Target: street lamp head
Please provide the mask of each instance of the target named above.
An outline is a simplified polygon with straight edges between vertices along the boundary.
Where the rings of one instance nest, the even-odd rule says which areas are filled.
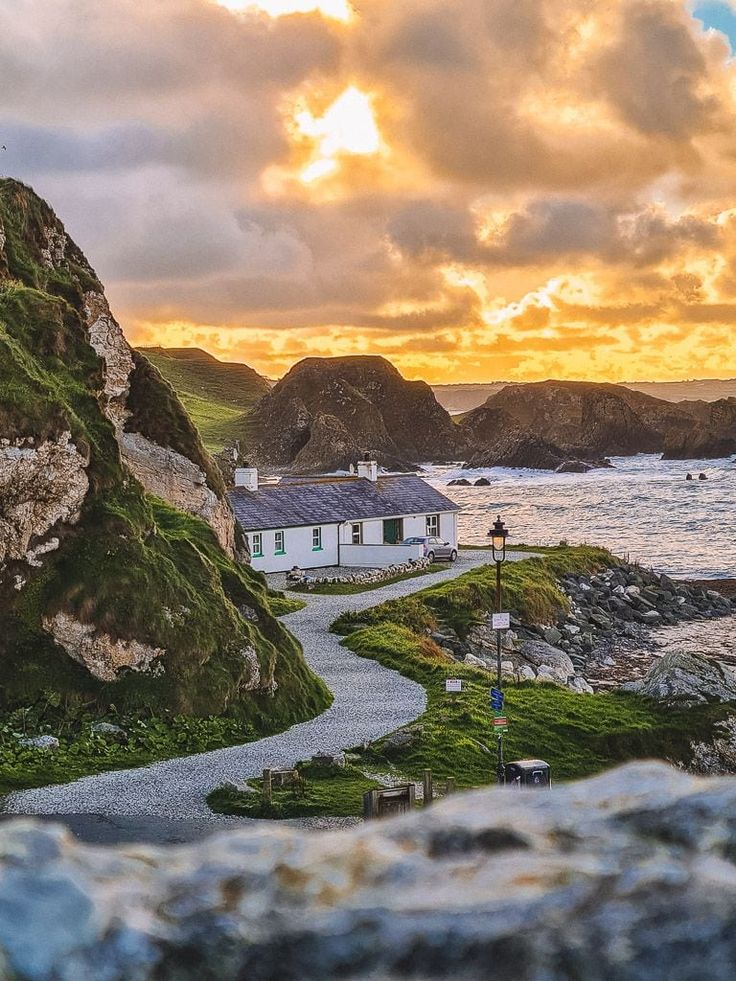
[[[488,534],[491,540],[492,553],[494,561],[499,562],[505,561],[506,555],[506,542],[508,535],[508,531],[505,526],[499,515]]]

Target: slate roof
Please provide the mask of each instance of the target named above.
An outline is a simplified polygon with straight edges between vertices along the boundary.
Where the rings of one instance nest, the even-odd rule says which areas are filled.
[[[286,482],[271,486],[263,486],[255,493],[239,487],[229,491],[228,496],[236,518],[245,531],[252,531],[293,527],[432,513],[459,511],[459,506],[417,476],[393,476],[380,478],[374,483],[365,478],[342,478],[300,482]]]

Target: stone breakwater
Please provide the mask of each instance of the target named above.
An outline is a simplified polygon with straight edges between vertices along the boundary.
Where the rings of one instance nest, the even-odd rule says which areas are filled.
[[[540,793],[493,789],[457,795],[430,810],[329,835],[262,826],[216,836],[194,846],[101,848],[79,845],[60,827],[19,820],[0,826],[0,976],[10,979],[77,979],[185,981],[253,979],[422,978],[519,978],[567,981],[570,977],[654,981],[730,981],[736,974],[736,954],[732,926],[736,916],[736,806],[736,779],[690,777],[661,764],[632,764],[593,779]]]
[[[668,646],[666,642],[661,647],[656,638],[662,628],[684,630],[713,622],[736,613],[736,602],[715,590],[675,580],[634,565],[623,564],[594,575],[568,575],[559,584],[569,599],[569,609],[553,624],[528,624],[512,617],[512,629],[504,634],[502,669],[505,675],[518,681],[534,680],[558,683],[580,692],[619,687],[623,683],[639,680]],[[445,628],[433,635],[433,639],[457,660],[496,669],[496,637],[488,622],[473,626],[465,640]]]

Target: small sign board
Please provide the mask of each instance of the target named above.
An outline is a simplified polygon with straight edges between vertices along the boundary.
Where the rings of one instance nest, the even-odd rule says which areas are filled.
[[[502,630],[510,628],[510,613],[506,612],[507,613],[496,613],[492,614],[492,629]]]
[[[508,726],[508,721],[507,717],[503,716],[498,716],[493,719],[493,723],[494,729],[506,729]]]
[[[446,679],[445,684],[445,688],[446,692],[451,693],[462,692],[462,679]]]

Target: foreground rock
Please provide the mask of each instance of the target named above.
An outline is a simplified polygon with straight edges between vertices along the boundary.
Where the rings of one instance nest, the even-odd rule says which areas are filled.
[[[267,978],[294,979],[421,977],[479,979],[493,977],[565,981],[569,978],[730,981],[736,974],[732,924],[736,915],[736,825],[728,819],[736,807],[736,780],[687,777],[661,764],[637,764],[547,793],[486,791],[461,795],[413,816],[328,835],[271,827],[225,834],[192,847],[103,849],[78,845],[60,828],[20,821],[0,827],[0,958],[4,978],[103,978],[107,981]]]
[[[643,679],[621,686],[623,690],[671,704],[684,706],[717,702],[736,702],[736,674],[712,659],[696,654],[673,651],[654,664]]]

